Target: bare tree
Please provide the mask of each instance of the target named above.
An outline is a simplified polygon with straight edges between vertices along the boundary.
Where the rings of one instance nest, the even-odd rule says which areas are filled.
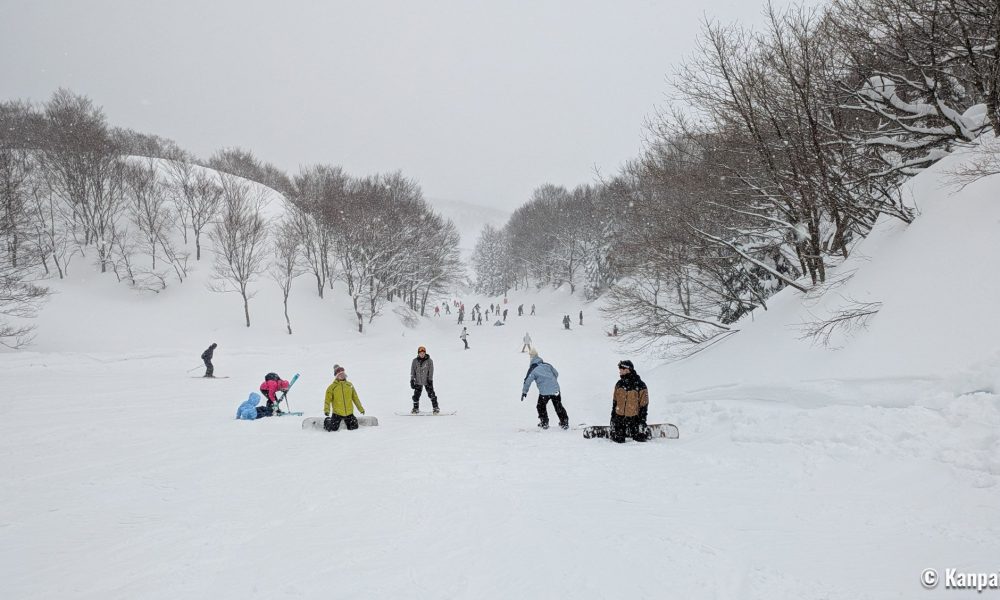
[[[0,261],[0,316],[17,319],[17,322],[11,322],[5,319],[0,319],[0,344],[9,348],[20,348],[30,343],[34,327],[23,323],[24,319],[35,318],[40,305],[49,293],[46,288],[36,285],[30,278],[30,272],[26,269],[12,267],[9,260]]]
[[[269,269],[270,276],[278,285],[282,293],[284,313],[288,334],[292,335],[292,329],[288,312],[288,300],[293,280],[306,272],[300,263],[301,253],[301,247],[297,235],[297,227],[295,221],[285,221],[278,226],[274,243],[274,252],[273,261]]]
[[[48,264],[50,257],[60,279],[66,276],[70,262],[76,251],[71,232],[72,225],[70,216],[66,214],[65,205],[58,201],[45,180],[34,180],[31,190],[30,206],[32,239],[46,274],[50,273]]]
[[[157,169],[150,159],[143,164],[130,164],[126,174],[126,181],[129,192],[129,209],[132,221],[137,227],[152,262],[152,270],[156,269],[157,247],[167,241],[165,234],[172,220],[172,214],[168,207],[164,187],[158,176]]]
[[[29,219],[28,206],[30,202],[32,182],[37,176],[37,165],[23,130],[31,114],[30,106],[22,103],[0,103],[0,235],[2,235],[6,255],[15,269],[27,261],[19,260],[26,244]]]
[[[956,190],[960,190],[971,184],[986,178],[1000,174],[1000,140],[994,138],[982,140],[959,165],[948,170],[949,186]]]
[[[294,192],[292,199],[297,211],[295,221],[298,228],[298,234],[303,246],[304,259],[315,279],[319,296],[323,297],[326,284],[331,275],[332,268],[330,258],[334,243],[334,226],[343,220],[343,208],[346,202],[349,178],[341,168],[322,165],[304,167],[294,179]]]
[[[32,243],[32,203],[34,190],[38,184],[37,165],[26,135],[25,125],[31,116],[30,106],[18,103],[1,103],[0,108],[0,240],[0,316],[17,319],[17,323],[0,318],[0,345],[18,349],[31,341],[32,326],[24,324],[23,320],[35,317],[40,304],[47,296],[48,290],[34,283],[36,268],[33,259],[36,255]]]
[[[196,246],[196,261],[201,259],[201,233],[215,218],[222,202],[223,189],[221,184],[201,167],[193,167],[186,163],[173,162],[169,165],[174,195],[179,201],[178,211],[186,215],[184,220],[191,226]]]
[[[491,296],[501,294],[510,289],[515,276],[512,263],[513,257],[510,248],[510,240],[505,231],[496,229],[490,225],[485,225],[480,233],[472,255],[472,264],[476,279],[476,290]]]
[[[836,0],[833,4],[830,22],[847,62],[841,86],[852,98],[851,108],[874,117],[860,122],[868,127],[846,130],[861,146],[871,148],[885,163],[885,168],[911,174],[941,158],[954,144],[972,141],[991,126],[995,134],[1000,135],[1000,5],[994,0]],[[969,110],[980,104],[984,110]]]
[[[419,313],[424,316],[429,296],[443,292],[462,277],[463,271],[458,248],[460,237],[454,223],[435,214],[428,214],[421,221],[418,239],[410,254],[414,264],[414,271],[408,282],[412,289],[411,308],[416,310],[419,296]]]
[[[835,335],[839,333],[846,335],[861,329],[867,329],[868,323],[882,308],[882,302],[863,302],[848,298],[844,298],[845,304],[836,310],[828,317],[801,324],[801,339],[809,339],[815,344],[819,344],[825,347],[832,347],[832,341]]]
[[[73,223],[78,226],[83,239],[78,240],[82,247],[94,246],[102,273],[107,271],[118,234],[119,221],[126,207],[125,175],[127,166],[120,150],[110,138],[103,114],[90,100],[61,89],[55,93],[45,107],[45,115],[49,125],[50,138],[43,152],[43,164],[50,186],[57,195],[71,207]]]
[[[266,254],[267,227],[261,212],[264,202],[261,192],[244,181],[230,176],[223,176],[222,181],[222,208],[219,220],[209,234],[213,242],[215,255],[214,272],[216,279],[209,287],[214,292],[238,292],[242,298],[246,324],[250,328],[249,301],[255,294],[248,286],[263,272]]]

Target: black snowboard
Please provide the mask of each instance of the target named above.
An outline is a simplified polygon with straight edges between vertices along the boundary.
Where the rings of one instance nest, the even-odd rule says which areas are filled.
[[[651,438],[679,439],[679,431],[676,425],[666,423],[660,423],[658,424],[648,424],[648,428]],[[611,429],[610,426],[591,426],[584,429],[583,437],[588,439],[593,438],[609,438]]]

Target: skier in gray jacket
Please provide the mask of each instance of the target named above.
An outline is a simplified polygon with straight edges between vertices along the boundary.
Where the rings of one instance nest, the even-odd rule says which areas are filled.
[[[552,365],[543,361],[533,347],[529,352],[531,358],[529,369],[523,383],[521,399],[523,401],[527,394],[532,382],[536,383],[539,393],[537,404],[537,411],[539,419],[538,427],[547,430],[549,421],[547,410],[547,403],[551,400],[559,421],[560,427],[567,430],[569,426],[568,414],[562,404],[560,388],[558,382],[558,372]]]
[[[433,383],[434,369],[433,362],[423,345],[418,348],[418,353],[411,363],[411,369],[410,386],[414,391],[412,399],[413,403],[412,413],[415,414],[419,413],[419,401],[423,388],[427,388],[427,394],[431,401],[434,415],[439,413],[439,408],[436,394],[433,387]]]

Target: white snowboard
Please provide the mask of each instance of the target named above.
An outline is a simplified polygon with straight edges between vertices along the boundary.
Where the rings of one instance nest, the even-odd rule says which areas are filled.
[[[325,431],[324,426],[324,417],[310,417],[304,419],[302,423],[302,429],[307,430],[312,430]],[[367,416],[363,415],[356,417],[360,426],[378,426],[378,419],[373,416]],[[346,430],[346,424],[342,421],[338,430]]]
[[[436,414],[431,411],[422,411],[417,413],[410,413],[412,412],[403,413],[399,412],[393,413],[399,416],[446,416],[455,415],[458,411],[442,411]]]

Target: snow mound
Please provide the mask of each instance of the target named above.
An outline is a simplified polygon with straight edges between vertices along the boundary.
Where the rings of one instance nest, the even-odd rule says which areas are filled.
[[[955,394],[978,388],[995,392],[1000,386],[1000,320],[994,316],[1000,292],[1000,201],[1000,175],[988,176],[957,190],[956,175],[976,157],[978,146],[961,150],[907,182],[903,196],[920,213],[910,225],[883,215],[867,238],[857,244],[849,258],[831,274],[826,284],[805,294],[788,287],[773,298],[766,311],[760,309],[739,323],[742,332],[687,360],[670,365],[656,373],[674,389],[685,393],[704,387],[706,381],[731,385],[754,385],[822,379],[946,379]],[[804,336],[810,325],[854,309],[873,313],[833,332],[826,346]]]

